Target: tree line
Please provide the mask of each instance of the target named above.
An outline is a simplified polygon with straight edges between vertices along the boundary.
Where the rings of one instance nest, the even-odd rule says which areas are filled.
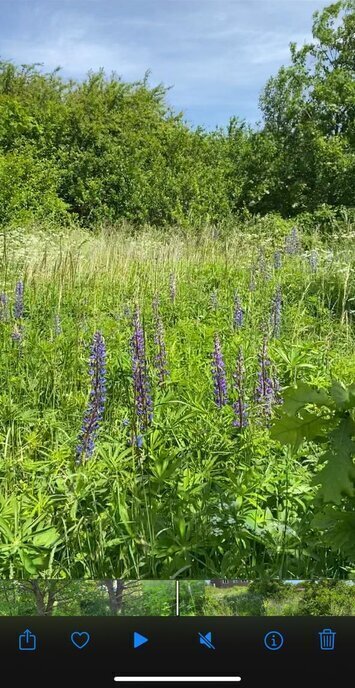
[[[159,227],[176,225],[197,227],[207,223],[228,223],[241,214],[265,214],[273,212],[290,217],[328,207],[335,210],[354,206],[355,163],[355,0],[342,0],[314,14],[311,43],[302,46],[290,45],[290,63],[269,79],[260,96],[261,124],[254,128],[234,115],[226,126],[211,131],[188,126],[182,113],[175,113],[167,103],[167,89],[162,85],[150,87],[148,72],[140,82],[126,83],[116,74],[108,76],[102,71],[91,73],[82,81],[64,79],[58,69],[46,74],[40,65],[16,65],[9,61],[0,61],[0,220],[2,224],[25,223],[34,219],[66,223],[74,220],[88,226],[101,222],[115,223],[125,221],[137,226],[148,224]]]

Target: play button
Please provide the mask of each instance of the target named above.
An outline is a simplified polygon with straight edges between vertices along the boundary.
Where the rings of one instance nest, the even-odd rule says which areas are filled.
[[[134,648],[135,649],[148,642],[149,640],[148,638],[144,636],[137,632],[134,632],[134,636],[133,640]]]

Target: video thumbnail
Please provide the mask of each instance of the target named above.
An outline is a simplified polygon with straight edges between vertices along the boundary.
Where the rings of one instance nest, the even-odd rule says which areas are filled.
[[[204,616],[211,617],[215,616],[224,617],[236,616],[240,617],[269,616],[275,617],[284,616],[355,616],[355,582],[351,580],[347,581],[338,581],[329,580],[295,581],[259,580],[249,582],[236,580],[230,581],[223,580],[205,581],[183,581],[179,582],[180,594],[180,616]]]
[[[110,579],[92,581],[52,580],[34,579],[36,580],[6,581],[0,581],[0,616],[37,616],[42,617],[71,616],[130,616],[176,616],[176,594],[174,581],[129,581]]]

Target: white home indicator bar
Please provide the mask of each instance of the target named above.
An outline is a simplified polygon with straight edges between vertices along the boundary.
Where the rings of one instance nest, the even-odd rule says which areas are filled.
[[[131,676],[127,677],[121,676],[115,676],[113,681],[125,683],[153,683],[158,682],[193,683],[201,682],[202,683],[212,683],[216,682],[233,683],[241,681],[241,676],[235,676],[232,677],[228,676],[176,676]]]

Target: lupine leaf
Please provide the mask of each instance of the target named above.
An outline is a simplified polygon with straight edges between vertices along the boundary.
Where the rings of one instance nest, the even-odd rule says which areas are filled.
[[[321,484],[319,493],[325,502],[331,502],[339,504],[343,495],[353,496],[355,483],[355,467],[353,459],[355,455],[355,444],[351,438],[355,433],[355,423],[349,418],[345,418],[340,423],[338,427],[332,431],[330,438],[330,447],[323,457],[326,462],[325,466],[313,481],[317,484]]]
[[[295,415],[300,409],[309,404],[313,404],[319,407],[322,406],[332,407],[332,400],[328,393],[325,390],[312,387],[306,383],[301,382],[295,387],[291,387],[285,390],[283,397],[284,402],[282,407],[284,412],[290,415]]]
[[[330,421],[320,416],[304,410],[302,416],[291,417],[285,414],[280,419],[276,420],[270,431],[271,438],[285,444],[291,445],[296,449],[301,445],[304,440],[312,440],[322,435]]]

